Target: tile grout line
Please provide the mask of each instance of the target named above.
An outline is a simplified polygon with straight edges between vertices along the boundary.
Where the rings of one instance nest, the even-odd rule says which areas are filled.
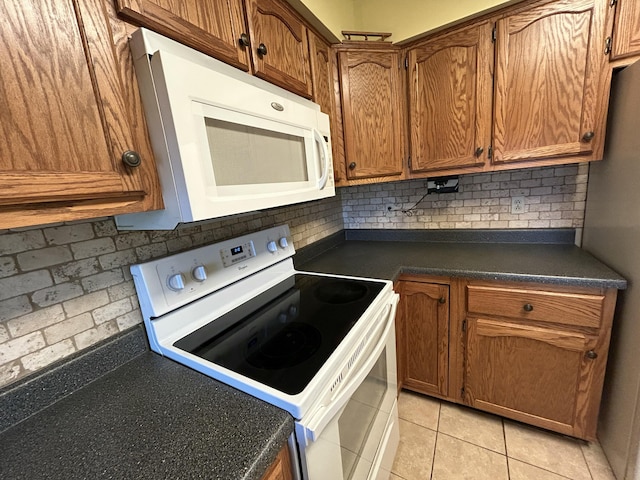
[[[511,480],[511,475],[510,466],[509,462],[510,458],[508,454],[507,442],[506,435],[506,431],[504,419],[500,419],[503,432],[503,437],[507,467],[507,480]]]
[[[438,440],[440,433],[439,429],[440,425],[441,412],[442,406],[442,401],[440,400],[438,404],[438,420],[436,426],[436,438],[434,443],[434,447],[432,456],[432,460],[430,476],[430,480],[433,480],[436,452],[437,450]]]
[[[559,473],[532,463],[513,457],[509,457],[506,436],[506,430],[505,419],[502,419],[503,431],[504,438],[505,444],[505,449],[507,460],[507,464],[509,468],[509,460],[513,459],[517,461],[530,466],[568,480],[572,480],[571,478]],[[509,469],[508,472],[509,480],[511,479],[511,474]],[[588,472],[593,480],[593,478],[590,471]],[[588,465],[585,457],[585,463]],[[584,458],[584,453],[581,448],[583,455]]]
[[[582,445],[579,445],[581,453],[587,467],[587,469],[592,480],[594,480],[594,477],[590,467],[589,462],[586,457],[584,450],[582,447]]]

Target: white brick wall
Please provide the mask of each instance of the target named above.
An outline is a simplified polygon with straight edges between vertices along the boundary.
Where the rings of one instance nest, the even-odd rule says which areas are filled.
[[[581,228],[583,224],[588,174],[588,164],[548,167],[485,174],[464,175],[459,177],[459,192],[447,194],[431,194],[422,199],[426,192],[425,179],[346,188],[342,193],[345,228],[356,229],[382,228],[387,229],[452,229],[565,228]],[[525,196],[525,212],[520,214],[510,214],[512,196]],[[408,212],[418,201],[418,206]]]
[[[459,192],[454,194],[427,195],[410,215],[401,212],[420,200],[426,191],[425,180],[417,180],[341,188],[335,198],[214,221],[173,231],[129,232],[118,233],[111,218],[11,231],[0,231],[0,387],[10,383],[141,322],[141,316],[129,265],[284,223],[290,224],[295,247],[300,248],[345,228],[529,228],[582,227],[584,213],[588,165],[580,165],[461,176]],[[510,215],[511,196],[525,196],[525,213],[518,215]]]
[[[300,248],[343,228],[340,195],[333,199],[270,210],[255,214],[205,223],[175,231],[127,232],[118,233],[112,218],[103,218],[92,221],[60,224],[16,231],[0,231],[0,386],[6,385],[141,322],[142,318],[129,268],[131,264],[145,261],[282,223],[290,224],[296,248]]]

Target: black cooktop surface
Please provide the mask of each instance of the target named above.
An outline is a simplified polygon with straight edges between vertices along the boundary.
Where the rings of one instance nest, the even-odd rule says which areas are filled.
[[[285,281],[176,342],[174,346],[290,395],[300,394],[380,292],[384,286],[384,282],[300,274],[296,274]]]

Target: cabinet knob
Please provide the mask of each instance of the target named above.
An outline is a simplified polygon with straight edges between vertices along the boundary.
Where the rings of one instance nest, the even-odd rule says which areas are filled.
[[[141,157],[137,152],[130,150],[123,152],[122,157],[122,162],[126,165],[130,167],[138,167],[141,163]]]
[[[240,34],[239,43],[241,46],[248,47],[250,46],[250,43],[249,36],[245,33]]]
[[[583,134],[582,139],[584,142],[589,142],[594,138],[595,134],[593,131],[589,131]]]
[[[259,55],[263,56],[267,54],[267,48],[265,44],[264,43],[260,43],[257,49],[257,51],[259,54]]]
[[[440,297],[438,301],[441,305],[442,304],[446,303],[446,298],[444,297]]]
[[[528,303],[524,305],[523,308],[526,312],[530,312],[533,311],[533,305],[532,305]]]
[[[353,170],[354,169],[356,168],[356,162],[351,162],[349,165],[349,169]]]
[[[585,356],[590,359],[594,359],[598,357],[598,355],[594,350],[590,350],[586,352]]]
[[[475,155],[476,157],[480,157],[482,154],[484,150],[483,147],[478,147],[475,151]]]

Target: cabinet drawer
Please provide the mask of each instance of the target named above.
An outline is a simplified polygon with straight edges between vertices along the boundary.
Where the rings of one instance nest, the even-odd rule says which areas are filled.
[[[470,314],[482,314],[533,320],[554,323],[597,328],[600,324],[604,299],[604,295],[594,295],[496,287],[487,286],[469,285],[467,289],[467,309]]]

